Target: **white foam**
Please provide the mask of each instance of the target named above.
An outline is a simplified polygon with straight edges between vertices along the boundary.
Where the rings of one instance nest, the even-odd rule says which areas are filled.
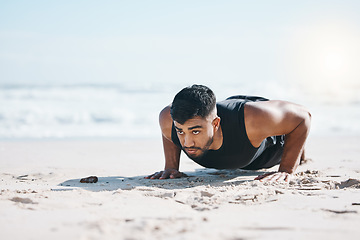
[[[170,103],[178,89],[161,86],[138,88],[130,88],[118,86],[85,86],[47,87],[0,87],[0,139],[19,139],[28,138],[32,139],[51,138],[94,138],[98,137],[111,138],[156,138],[160,136],[158,124],[158,113],[165,106]],[[280,84],[262,82],[257,84],[237,85],[211,85],[220,100],[235,94],[259,95],[273,99],[281,99],[296,102],[307,106],[313,114],[313,120],[312,133],[327,133],[360,134],[360,126],[357,121],[360,117],[360,101],[355,98],[348,99],[324,98],[310,94],[295,88],[286,88]]]

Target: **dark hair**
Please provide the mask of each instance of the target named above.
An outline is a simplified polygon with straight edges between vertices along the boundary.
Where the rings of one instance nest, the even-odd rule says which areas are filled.
[[[188,120],[197,116],[204,118],[208,116],[212,112],[216,105],[216,99],[215,95],[211,89],[205,86],[201,85],[192,85],[191,87],[187,87],[183,89],[175,96],[173,101],[171,107],[170,113],[173,120],[181,124],[183,124]]]

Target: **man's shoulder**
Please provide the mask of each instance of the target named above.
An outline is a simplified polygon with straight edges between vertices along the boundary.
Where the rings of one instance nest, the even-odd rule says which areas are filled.
[[[171,134],[173,121],[172,120],[170,112],[170,106],[166,106],[160,113],[159,118],[159,122],[162,133],[166,138],[171,139]]]
[[[242,99],[237,99],[227,98],[227,99],[217,102],[216,106],[217,106],[218,113],[223,113],[225,114],[229,112],[236,112],[240,110],[241,108],[247,101],[246,101]]]
[[[237,95],[226,98],[225,100],[224,100],[217,102],[217,108],[218,110],[226,112],[227,111],[238,111],[242,110],[242,109],[246,103],[250,102],[254,103],[256,102],[260,102],[269,101],[269,99],[262,97],[257,96],[241,95]]]

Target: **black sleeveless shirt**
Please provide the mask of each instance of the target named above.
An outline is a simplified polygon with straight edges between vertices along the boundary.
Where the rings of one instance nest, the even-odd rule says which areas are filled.
[[[246,102],[263,101],[267,101],[269,100],[261,97],[245,96],[238,95],[217,103],[217,114],[221,119],[220,123],[223,136],[223,145],[217,150],[208,150],[201,158],[193,159],[196,163],[208,168],[225,169],[243,168],[244,169],[256,169],[272,167],[280,162],[284,143],[284,139],[283,136],[276,136],[265,139],[258,148],[254,147],[248,138],[246,131],[244,119],[244,107]],[[172,140],[174,144],[181,148],[182,148],[175,129],[173,124],[172,133]]]

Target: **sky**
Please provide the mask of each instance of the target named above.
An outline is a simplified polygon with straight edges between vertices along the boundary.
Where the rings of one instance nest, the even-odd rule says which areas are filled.
[[[275,82],[308,88],[314,91],[321,89],[332,93],[340,88],[347,89],[360,88],[360,1],[340,0],[264,1],[214,1],[210,0],[202,1],[139,1],[111,0],[97,1],[88,0],[80,1],[40,1],[0,0],[0,85],[37,85],[48,84],[52,85],[83,84],[135,84],[144,82],[158,84],[181,82],[185,84],[196,82],[216,82],[224,84],[234,84],[244,82]]]

